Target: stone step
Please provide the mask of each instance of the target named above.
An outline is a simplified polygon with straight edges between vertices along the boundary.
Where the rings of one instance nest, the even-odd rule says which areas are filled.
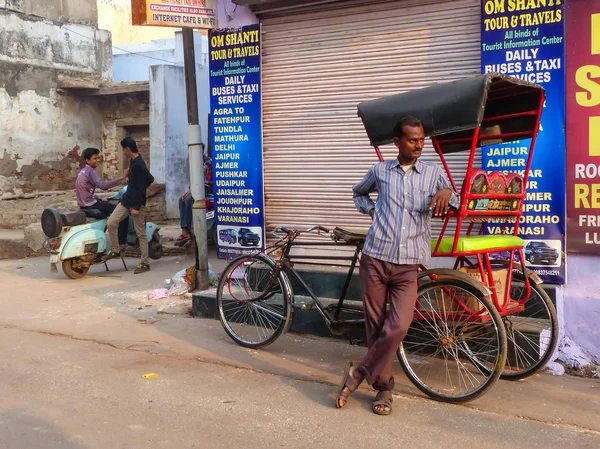
[[[13,259],[21,259],[26,257],[29,255],[27,246],[25,242],[23,231],[0,229],[0,260]]]

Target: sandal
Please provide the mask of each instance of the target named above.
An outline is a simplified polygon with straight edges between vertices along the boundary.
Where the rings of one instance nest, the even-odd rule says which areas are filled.
[[[180,235],[176,241],[174,245],[178,247],[183,246],[191,239],[191,237],[182,235]]]
[[[392,411],[393,396],[391,391],[379,391],[377,394],[373,403],[372,410],[374,414],[381,415],[390,415]]]
[[[362,380],[358,381],[355,377],[350,376],[350,371],[353,366],[353,362],[347,362],[344,371],[344,375],[341,382],[338,395],[336,399],[336,408],[342,408],[346,405],[349,398],[359,386]],[[343,403],[340,401],[344,401]]]

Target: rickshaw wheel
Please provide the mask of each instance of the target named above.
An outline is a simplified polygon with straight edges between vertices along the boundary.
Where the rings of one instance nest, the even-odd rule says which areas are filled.
[[[506,358],[507,339],[501,316],[489,300],[479,291],[465,282],[455,279],[444,279],[430,282],[420,287],[414,313],[414,318],[407,335],[397,352],[399,361],[408,378],[417,388],[430,397],[439,401],[459,403],[471,400],[481,395],[497,381],[501,374]]]
[[[251,257],[244,255],[233,260],[226,268],[221,275],[217,289],[217,310],[221,324],[228,335],[239,345],[250,348],[257,348],[265,346],[276,340],[288,327],[291,323],[292,303],[292,291],[286,275],[276,269],[276,263],[270,258],[261,254],[257,254]]]
[[[501,378],[507,380],[519,380],[531,376],[544,367],[548,362],[554,352],[557,345],[559,333],[557,313],[554,305],[542,286],[530,282],[531,295],[525,305],[525,310],[515,314],[504,316],[503,320],[508,338],[507,361]],[[518,301],[524,298],[526,294],[525,279],[522,273],[514,271],[513,276],[513,282],[511,288],[511,299]]]

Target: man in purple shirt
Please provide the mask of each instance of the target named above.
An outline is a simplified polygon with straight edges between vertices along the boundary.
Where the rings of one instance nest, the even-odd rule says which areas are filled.
[[[88,148],[83,151],[82,155],[85,161],[86,165],[78,174],[75,185],[76,197],[79,206],[83,211],[93,209],[98,210],[109,217],[117,206],[109,202],[102,200],[95,195],[96,188],[106,190],[124,183],[127,178],[127,172],[120,178],[109,181],[103,181],[100,177],[96,169],[101,163],[100,150],[95,148]],[[128,223],[128,219],[124,219],[119,226],[119,243],[123,245],[126,241]]]

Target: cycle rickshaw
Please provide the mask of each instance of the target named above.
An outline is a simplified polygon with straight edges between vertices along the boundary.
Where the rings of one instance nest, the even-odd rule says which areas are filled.
[[[461,206],[444,217],[440,236],[432,241],[432,257],[452,257],[455,261],[453,269],[420,267],[417,303],[409,333],[398,350],[398,360],[411,382],[428,396],[441,401],[462,402],[476,398],[501,378],[513,381],[531,376],[546,364],[554,351],[558,338],[558,325],[555,307],[543,288],[541,279],[526,268],[522,240],[518,235],[534,148],[545,100],[543,87],[514,78],[492,73],[369,101],[358,104],[358,114],[380,161],[384,159],[379,147],[392,142],[392,131],[398,119],[409,114],[421,119],[453,187],[460,194]],[[346,293],[359,259],[366,232],[337,228],[331,230],[318,225],[304,231],[279,227],[273,233],[280,238],[260,253],[234,259],[223,272],[217,290],[217,308],[220,320],[227,334],[240,345],[253,348],[268,345],[289,329],[295,308],[294,294],[288,273],[293,274],[309,294],[332,334],[343,335],[353,328],[364,325],[361,305],[345,303]],[[302,244],[353,248],[348,274],[338,303],[327,305],[317,297],[293,266],[292,248],[299,243],[298,236],[316,234],[329,241],[309,241]],[[531,138],[529,150],[522,153],[522,169],[511,173],[499,172],[488,173],[474,168],[475,154],[484,147]],[[470,151],[467,173],[460,189],[450,171],[448,160],[461,151]],[[503,230],[499,235],[486,234],[486,224],[493,222]],[[307,256],[314,260],[345,259],[338,256]]]

